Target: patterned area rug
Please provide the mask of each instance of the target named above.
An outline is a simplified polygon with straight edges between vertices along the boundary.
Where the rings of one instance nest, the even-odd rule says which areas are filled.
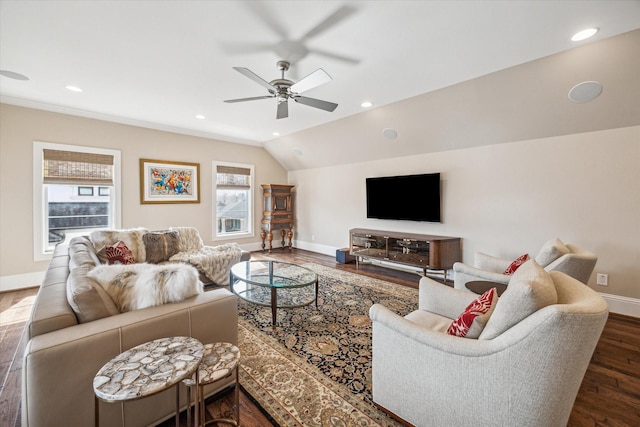
[[[375,303],[381,303],[403,316],[417,308],[418,290],[315,264],[304,264],[318,274],[319,280],[318,310],[313,304],[304,307],[278,310],[276,329],[272,328],[270,308],[248,303],[241,300],[239,304],[239,345],[242,355],[240,374],[240,384],[272,418],[280,427],[293,426],[402,426],[373,405],[371,394],[371,322],[368,316],[369,307]]]

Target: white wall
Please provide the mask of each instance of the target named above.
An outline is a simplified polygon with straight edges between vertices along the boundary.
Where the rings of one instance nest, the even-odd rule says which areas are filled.
[[[349,246],[349,228],[359,227],[463,237],[463,261],[471,264],[476,250],[513,259],[526,251],[533,257],[545,241],[554,237],[586,248],[596,253],[599,259],[589,284],[600,292],[636,299],[640,298],[640,126],[612,130],[518,142],[346,165],[289,172],[289,183],[296,186],[296,245],[332,254],[336,248]],[[442,223],[376,220],[366,220],[365,177],[430,172],[440,172],[442,183]],[[595,272],[609,273],[609,287],[595,285]]]

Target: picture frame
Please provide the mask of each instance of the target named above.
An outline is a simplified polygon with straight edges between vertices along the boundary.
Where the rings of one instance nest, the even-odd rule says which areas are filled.
[[[148,159],[140,158],[140,190],[141,204],[160,204],[183,203],[200,203],[200,184],[199,163],[193,163]]]

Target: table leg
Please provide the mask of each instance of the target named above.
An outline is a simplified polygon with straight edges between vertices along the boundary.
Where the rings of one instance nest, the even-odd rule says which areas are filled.
[[[175,387],[176,387],[176,408],[175,423],[176,427],[179,427],[180,404],[180,400],[179,393],[180,383],[177,383]]]
[[[187,427],[191,427],[191,387],[187,385],[186,387],[187,391]],[[197,387],[196,389],[196,397],[197,395]],[[197,423],[196,426],[197,427]]]
[[[272,249],[273,234],[270,230],[267,235],[268,245],[268,253],[271,253]]]
[[[276,288],[272,287],[271,290],[271,302],[272,322],[272,327],[274,327],[275,328],[277,316],[277,292]]]
[[[95,427],[99,427],[99,401],[97,397],[98,396],[94,396],[94,423]]]
[[[319,287],[319,283],[318,279],[316,279],[315,284],[315,302],[316,310],[318,307],[318,299]]]
[[[235,395],[235,417],[237,424],[235,425],[240,426],[240,417],[239,413],[240,409],[239,402],[239,387],[240,389],[239,380],[239,361],[236,367],[236,374]]]

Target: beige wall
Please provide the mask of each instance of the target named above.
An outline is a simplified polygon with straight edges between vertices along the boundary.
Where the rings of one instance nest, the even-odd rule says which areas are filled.
[[[122,226],[126,228],[140,226],[155,229],[184,225],[194,226],[198,228],[206,244],[212,244],[212,160],[255,164],[255,184],[288,182],[286,172],[263,148],[195,137],[32,109],[0,104],[0,276],[5,284],[11,282],[10,278],[31,273],[45,271],[48,262],[33,262],[33,225],[32,198],[33,178],[32,163],[33,141],[89,146],[122,150]],[[200,163],[201,183],[201,204],[142,205],[140,201],[139,158],[195,162]],[[258,190],[254,204],[254,227],[257,232],[255,237],[238,240],[242,246],[257,248],[262,207],[261,194]]]
[[[348,246],[349,228],[357,227],[463,237],[463,260],[471,264],[476,250],[513,259],[526,252],[534,256],[545,241],[553,237],[582,246],[596,253],[599,259],[589,284],[600,292],[636,299],[640,297],[640,126],[510,143],[338,166],[289,172],[289,183],[296,185],[297,246],[328,253],[336,248]],[[439,224],[404,221],[366,220],[365,191],[365,177],[429,172],[440,172],[442,181],[442,208],[443,222]],[[609,273],[609,287],[595,286],[595,272]]]

